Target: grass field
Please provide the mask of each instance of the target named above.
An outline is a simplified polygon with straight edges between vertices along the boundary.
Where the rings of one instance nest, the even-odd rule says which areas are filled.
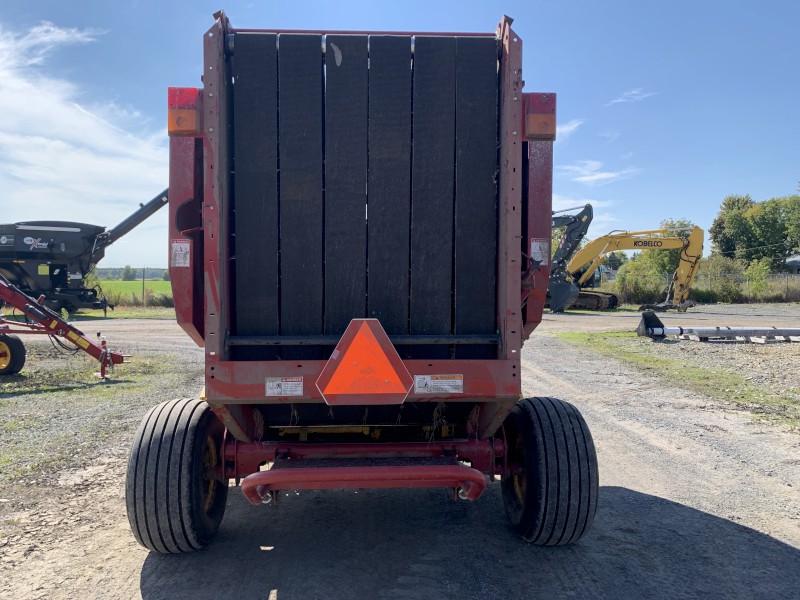
[[[162,280],[129,281],[113,280],[100,280],[99,283],[109,302],[117,306],[148,307],[160,306],[169,308],[173,306],[171,282]]]
[[[70,315],[70,321],[79,321],[99,319],[103,318],[128,319],[146,319],[175,320],[176,316],[175,309],[170,307],[150,307],[117,305],[114,311],[109,310],[105,318],[102,310],[80,309],[80,311]]]
[[[106,294],[134,294],[141,295],[142,289],[142,281],[102,280],[98,282]],[[155,294],[161,294],[172,295],[171,282],[162,280],[145,280],[144,284],[145,290],[150,290]]]

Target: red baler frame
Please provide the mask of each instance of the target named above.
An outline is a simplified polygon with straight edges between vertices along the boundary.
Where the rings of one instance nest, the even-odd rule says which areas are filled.
[[[323,360],[230,361],[227,339],[231,321],[229,298],[229,253],[226,215],[229,201],[228,124],[229,105],[225,87],[230,78],[227,46],[230,34],[254,30],[232,28],[221,11],[204,37],[204,89],[170,88],[170,110],[196,115],[170,131],[170,270],[178,323],[205,351],[205,398],[227,429],[222,451],[227,463],[218,478],[254,477],[245,491],[252,502],[274,489],[299,489],[297,478],[259,473],[259,465],[281,458],[303,458],[314,448],[319,456],[451,456],[470,461],[473,468],[456,467],[492,475],[503,471],[503,439],[493,437],[521,395],[520,353],[523,343],[541,320],[549,273],[549,252],[541,264],[532,262],[522,248],[530,249],[532,240],[547,240],[549,249],[552,182],[552,155],[555,132],[555,94],[522,93],[522,41],[513,30],[510,17],[502,19],[495,34],[437,34],[495,36],[501,41],[500,82],[500,164],[498,209],[499,239],[497,288],[498,358],[491,360],[403,360],[410,375],[463,373],[463,394],[414,395],[413,388],[406,401],[421,402],[482,401],[471,440],[465,442],[437,441],[425,444],[372,444],[365,448],[355,444],[291,445],[259,442],[263,421],[253,408],[254,404],[325,402],[315,384],[327,362]],[[340,479],[333,483],[324,474],[313,480],[316,487],[409,487],[439,485],[462,488],[470,499],[481,493],[470,482],[475,474],[445,469],[413,473],[405,477],[384,477],[381,484],[367,471],[345,473],[339,466]],[[304,377],[303,397],[264,397],[265,377]],[[523,204],[523,166],[528,165],[527,199]],[[291,33],[360,33],[344,32],[295,31]],[[174,259],[177,251],[183,252],[181,261]],[[257,30],[272,33],[287,33],[279,30]]]

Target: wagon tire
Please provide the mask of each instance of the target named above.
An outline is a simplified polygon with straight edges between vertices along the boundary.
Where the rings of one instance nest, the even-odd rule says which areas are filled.
[[[198,550],[212,541],[222,521],[227,501],[227,480],[221,477],[223,427],[205,401],[197,399],[183,399],[164,402],[151,409],[144,418],[135,436],[128,463],[125,494],[127,514],[132,532],[139,543],[149,550],[160,553],[180,553]]]
[[[536,545],[565,545],[578,541],[589,531],[596,512],[599,484],[597,457],[591,434],[581,414],[572,404],[553,398],[528,398],[520,401],[506,419],[503,429],[507,445],[507,469],[501,483],[504,508],[513,529],[526,541]]]
[[[24,366],[26,359],[26,350],[24,344],[18,336],[10,334],[0,335],[0,375],[12,375],[20,372]]]

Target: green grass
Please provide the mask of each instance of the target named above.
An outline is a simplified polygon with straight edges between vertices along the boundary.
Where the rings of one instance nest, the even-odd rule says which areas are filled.
[[[94,372],[98,369],[96,360],[87,355],[77,354],[59,359],[64,363],[53,368],[42,368],[37,366],[35,362],[30,362],[21,373],[0,378],[0,392],[9,397],[22,394],[43,393],[54,394],[54,397],[70,397],[71,402],[79,404],[90,403],[100,397],[107,397],[121,391],[131,390],[130,386],[141,385],[145,383],[139,376],[155,376],[165,371],[170,359],[157,356],[141,356],[115,367],[110,380],[106,381],[94,377]],[[0,416],[5,406],[5,402],[0,402]],[[75,390],[81,390],[81,394],[74,396]],[[38,357],[32,350],[29,357]]]
[[[629,313],[642,313],[639,309],[640,305],[624,304],[617,307],[608,309],[598,310],[570,309],[572,308],[566,310],[567,313],[582,314],[600,314]]]
[[[174,358],[169,355],[155,355],[137,358],[117,368],[111,381],[105,382],[92,377],[96,367],[92,358],[74,357],[55,367],[28,367],[21,374],[2,378],[0,382],[0,425],[0,487],[10,485],[22,479],[53,472],[74,464],[82,454],[91,453],[91,448],[110,444],[130,427],[131,412],[128,398],[147,396],[157,387],[160,379],[174,367]],[[63,427],[46,437],[25,434],[25,429],[40,431],[47,428],[54,419]]]
[[[176,320],[175,308],[154,307],[117,306],[113,311],[109,310],[107,314],[107,318],[112,319],[143,319]],[[103,311],[99,310],[81,309],[70,316],[70,321],[83,321],[104,318]]]
[[[794,399],[754,385],[738,372],[719,367],[711,368],[693,366],[686,361],[658,355],[660,346],[629,331],[618,331],[590,333],[565,331],[554,333],[555,337],[565,342],[585,347],[600,354],[612,357],[647,373],[664,379],[671,383],[720,401],[733,402],[754,413],[768,416],[796,428],[800,425],[800,404]]]
[[[99,283],[105,294],[124,294],[128,295],[135,294],[141,297],[142,289],[142,281],[101,280]],[[171,282],[162,280],[145,280],[144,285],[146,290],[151,290],[155,294],[161,294],[172,295]]]
[[[174,307],[171,283],[163,280],[128,281],[112,280],[100,280],[99,284],[103,294],[111,304],[116,306],[137,307]]]

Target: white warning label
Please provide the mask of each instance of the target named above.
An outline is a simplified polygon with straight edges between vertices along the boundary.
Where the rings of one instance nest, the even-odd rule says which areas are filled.
[[[463,393],[463,375],[459,374],[443,374],[441,375],[416,375],[414,389],[415,393],[420,394],[458,394]]]
[[[531,238],[531,246],[530,257],[533,262],[535,266],[537,264],[545,266],[549,265],[550,259],[550,240],[543,238]]]
[[[170,266],[175,267],[190,267],[190,241],[173,240],[171,243]]]
[[[266,380],[266,396],[303,396],[303,377],[268,377]]]

